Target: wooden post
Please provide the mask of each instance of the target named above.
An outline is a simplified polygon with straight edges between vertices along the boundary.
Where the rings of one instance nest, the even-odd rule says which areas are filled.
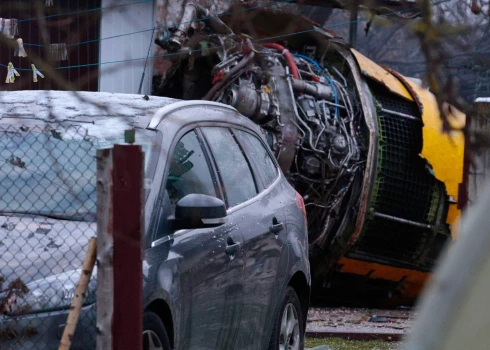
[[[102,350],[113,349],[112,344],[113,295],[114,290],[113,269],[113,231],[112,222],[113,218],[112,213],[112,149],[102,149],[97,151],[97,216],[97,287],[96,291],[97,309],[97,339],[96,350]]]
[[[127,145],[115,145],[112,150],[98,150],[97,198],[98,212],[98,227],[99,253],[98,257],[97,316],[97,350],[110,349],[115,350],[124,349],[141,350],[143,326],[142,272],[144,219],[144,157],[141,146]]]
[[[143,213],[143,199],[144,195],[143,184],[143,163],[144,159],[141,146],[124,145],[115,145],[113,151],[113,217],[114,251],[114,303],[112,335],[113,339],[113,349],[132,349],[137,350],[142,349],[143,316],[142,303],[142,261]]]
[[[84,260],[80,278],[75,290],[75,292],[67,319],[67,323],[64,329],[59,348],[59,350],[69,350],[71,345],[71,341],[75,332],[82,306],[86,296],[86,294],[95,263],[96,259],[96,238],[91,238],[89,242],[87,254]]]

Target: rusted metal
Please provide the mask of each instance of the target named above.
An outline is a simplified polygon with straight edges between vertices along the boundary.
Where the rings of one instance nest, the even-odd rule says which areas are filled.
[[[115,145],[113,151],[113,187],[112,204],[113,214],[112,219],[114,243],[114,254],[113,258],[114,268],[114,304],[112,328],[113,349],[142,349],[143,318],[142,279],[142,254],[144,222],[143,192],[144,169],[143,164],[144,158],[141,146],[133,145]]]
[[[406,334],[396,333],[379,333],[357,332],[326,332],[320,331],[318,332],[306,332],[306,337],[309,338],[321,339],[330,338],[339,338],[347,340],[370,341],[377,340],[381,340],[385,341],[394,342],[402,341]]]

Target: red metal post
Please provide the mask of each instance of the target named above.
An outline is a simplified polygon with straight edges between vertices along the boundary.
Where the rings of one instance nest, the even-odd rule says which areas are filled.
[[[143,164],[144,158],[141,146],[129,145],[115,145],[113,151],[113,189],[112,204],[113,214],[112,218],[114,246],[113,253],[114,285],[114,296],[112,326],[112,334],[113,350],[127,349],[142,350],[143,315],[142,304],[142,257],[144,221],[144,189],[143,185],[144,177],[144,171]]]

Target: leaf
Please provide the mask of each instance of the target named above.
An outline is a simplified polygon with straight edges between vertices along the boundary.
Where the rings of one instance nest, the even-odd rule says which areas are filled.
[[[54,138],[57,139],[62,140],[62,136],[60,132],[56,130],[50,130],[51,133]]]

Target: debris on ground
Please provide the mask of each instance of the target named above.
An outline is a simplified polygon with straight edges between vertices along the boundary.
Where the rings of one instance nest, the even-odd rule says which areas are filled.
[[[336,338],[329,338],[327,339],[307,339],[305,349],[308,350],[403,350],[402,342],[367,341],[359,341],[347,340]]]
[[[348,308],[344,307],[338,308],[324,308],[314,307],[309,309],[306,332],[337,332],[346,333],[350,332],[357,333],[382,333],[405,334],[410,331],[415,312],[410,309],[384,309]]]

